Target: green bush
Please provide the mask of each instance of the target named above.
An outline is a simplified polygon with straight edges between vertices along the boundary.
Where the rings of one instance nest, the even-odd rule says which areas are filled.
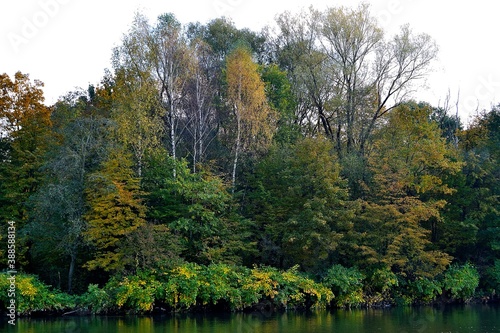
[[[379,268],[374,270],[370,276],[368,283],[370,287],[374,289],[374,291],[379,292],[382,294],[387,294],[396,287],[399,286],[399,280],[396,274],[391,271],[388,267]]]
[[[490,289],[490,290],[495,292],[496,294],[500,293],[500,260],[495,260],[494,265],[487,270],[486,275],[487,283],[485,283]]]
[[[296,266],[284,272],[270,267],[254,268],[251,275],[252,279],[248,282],[251,284],[264,286],[258,294],[261,299],[266,298],[272,299],[275,306],[287,308],[307,307],[318,308],[322,308],[327,306],[334,296],[330,289],[323,285],[301,274],[297,271],[298,267]]]
[[[473,296],[477,287],[479,283],[479,274],[476,268],[468,263],[460,267],[461,266],[456,265],[452,265],[444,272],[443,289],[449,292],[452,298],[456,300],[467,301]]]
[[[86,293],[81,296],[79,305],[85,309],[95,314],[101,314],[111,312],[116,308],[113,303],[112,299],[110,295],[106,290],[99,288],[97,284],[90,284]]]
[[[161,300],[176,310],[187,309],[195,305],[196,305],[202,279],[202,271],[203,267],[194,263],[189,263],[173,268],[162,277],[162,285],[160,290]]]
[[[40,281],[36,276],[20,273],[15,276],[15,289],[16,311],[22,315],[28,315],[34,312],[40,312],[63,311],[74,308],[76,304],[76,297],[67,294],[54,289]],[[4,273],[0,273],[0,300],[5,310],[10,302],[9,294],[11,283],[9,279],[11,275]]]
[[[443,292],[441,283],[436,280],[430,280],[426,278],[420,278],[416,280],[409,283],[409,292],[411,295],[414,303],[415,302],[429,304],[435,301]]]
[[[216,305],[222,302],[232,310],[241,310],[255,306],[260,302],[269,301],[276,307],[280,308],[311,307],[318,308],[327,306],[333,297],[331,290],[325,286],[299,274],[295,268],[284,272],[270,267],[255,267],[251,269],[243,267],[224,264],[216,264],[205,266],[192,263],[187,263],[162,273],[152,272],[110,280],[102,289],[94,285],[89,286],[89,290],[82,297],[82,304],[93,313],[103,313],[121,311],[139,313],[147,313],[152,311],[157,304],[165,305],[175,311],[189,310],[196,306],[206,307]]]
[[[238,288],[238,282],[241,278],[243,274],[243,271],[235,267],[224,264],[212,264],[201,272],[199,298],[203,306],[211,304],[214,305],[222,301],[228,302],[232,310],[238,309],[242,307],[242,302],[241,293]]]
[[[335,302],[336,306],[345,307],[357,306],[364,302],[363,293],[363,281],[366,277],[355,267],[347,268],[340,265],[334,265],[328,270],[326,275],[323,280],[323,284],[329,287],[336,296]]]

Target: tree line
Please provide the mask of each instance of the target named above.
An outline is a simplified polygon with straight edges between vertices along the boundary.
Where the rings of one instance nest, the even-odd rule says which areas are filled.
[[[20,271],[37,275],[44,282],[67,292],[80,294],[128,276],[154,275],[164,271],[226,269],[249,273],[289,271],[327,284],[340,299],[339,305],[425,292],[421,300],[453,292],[454,283],[478,283],[485,296],[494,293],[500,286],[499,147],[500,106],[478,113],[466,129],[450,109],[408,99],[431,69],[438,48],[430,36],[415,33],[406,25],[394,36],[387,36],[364,4],[356,8],[307,9],[297,14],[286,12],[276,17],[275,25],[258,32],[236,28],[232,22],[221,17],[204,25],[199,23],[181,24],[172,13],[159,16],[154,24],[138,13],[120,45],[113,50],[112,66],[98,84],[68,93],[51,106],[44,105],[43,83],[19,72],[11,79],[6,73],[0,76],[0,109],[1,129],[0,152],[0,214],[5,231],[10,220],[17,225],[17,258]],[[6,254],[6,232],[2,232],[2,252]],[[466,276],[453,280],[451,273]]]

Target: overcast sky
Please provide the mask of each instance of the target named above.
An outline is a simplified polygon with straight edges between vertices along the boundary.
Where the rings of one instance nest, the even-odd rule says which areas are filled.
[[[18,70],[30,74],[31,79],[39,79],[45,83],[46,104],[53,104],[59,96],[76,88],[98,83],[102,77],[105,68],[110,68],[111,49],[119,44],[121,37],[126,33],[136,11],[141,11],[153,20],[160,14],[172,11],[182,23],[197,22],[206,23],[213,18],[224,16],[231,17],[237,27],[259,31],[264,26],[272,23],[275,15],[286,10],[296,11],[311,4],[318,9],[343,5],[356,7],[359,1],[333,0],[301,0],[131,0],[2,0],[0,6],[0,73],[6,73],[12,76]],[[415,99],[427,101],[434,105],[442,105],[449,89],[454,104],[460,91],[459,107],[460,115],[464,123],[476,109],[489,109],[491,105],[500,103],[500,45],[497,2],[489,0],[463,1],[429,0],[370,0],[371,11],[389,36],[394,34],[402,24],[408,23],[416,33],[426,32],[435,39],[440,48],[439,57],[427,82],[428,89],[421,88],[415,95]]]

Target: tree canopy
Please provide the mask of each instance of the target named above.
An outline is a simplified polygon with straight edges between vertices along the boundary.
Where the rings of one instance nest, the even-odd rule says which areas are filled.
[[[181,304],[205,306],[209,300],[241,309],[267,298],[282,305],[288,302],[323,304],[336,293],[336,306],[387,301],[393,303],[470,298],[479,282],[484,294],[495,295],[500,285],[500,148],[500,106],[478,113],[466,128],[448,109],[411,100],[411,92],[420,88],[439,50],[431,37],[404,26],[393,36],[388,36],[365,4],[354,8],[308,9],[296,14],[286,12],[276,17],[276,25],[259,33],[237,28],[230,20],[221,18],[205,24],[183,24],[171,13],[160,15],[154,24],[139,13],[121,43],[113,51],[113,64],[99,83],[69,93],[50,106],[44,104],[43,83],[19,72],[12,77],[0,74],[0,217],[2,221],[1,248],[7,249],[6,231],[10,223],[17,226],[18,271],[38,275],[43,282],[91,298],[109,291],[119,307],[143,292],[179,310]],[[151,310],[153,301],[142,300],[143,309]],[[238,294],[235,285],[246,289]]]

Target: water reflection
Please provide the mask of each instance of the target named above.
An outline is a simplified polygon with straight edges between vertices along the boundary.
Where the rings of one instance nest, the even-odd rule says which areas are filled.
[[[149,317],[131,316],[123,317],[101,316],[90,317],[36,318],[21,318],[14,329],[4,320],[0,321],[0,331],[14,331],[26,333],[51,333],[55,332],[72,333],[130,333],[134,332],[147,333],[159,332],[180,333],[194,332],[201,333],[256,333],[274,333],[279,332],[296,333],[313,332],[317,333],[330,332],[357,332],[361,333],[386,332],[455,332],[500,332],[500,306],[455,306],[451,307],[421,307],[386,309],[365,309],[326,311],[307,313],[292,313],[271,314],[265,312],[243,313],[220,315],[170,315]]]

